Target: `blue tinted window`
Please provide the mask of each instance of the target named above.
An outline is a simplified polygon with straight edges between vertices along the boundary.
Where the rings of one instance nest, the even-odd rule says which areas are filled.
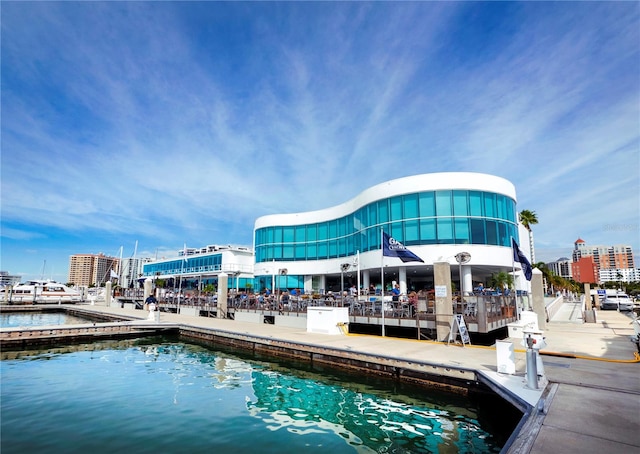
[[[328,256],[328,246],[326,241],[321,241],[323,242],[318,243],[318,259],[326,259]]]
[[[368,250],[369,246],[368,238],[367,234],[367,230],[363,230],[362,232],[357,235],[357,247],[359,248],[360,252],[364,252]]]
[[[471,242],[474,244],[485,244],[485,227],[484,220],[480,219],[473,219],[469,222],[471,222]]]
[[[295,246],[295,258],[298,259],[305,259],[306,257],[306,249],[304,244],[299,244]]]
[[[318,240],[327,240],[328,238],[328,224],[325,222],[318,224]]]
[[[420,239],[419,230],[419,225],[417,220],[413,220],[404,222],[404,234],[405,244],[418,244]]]
[[[374,226],[379,223],[378,222],[377,207],[377,203],[373,203],[368,206],[369,227],[370,226]]]
[[[403,196],[403,211],[405,219],[418,218],[418,194],[409,194]]]
[[[336,240],[332,240],[328,242],[329,244],[329,258],[334,258],[338,256],[338,247],[337,242]]]
[[[317,257],[317,247],[315,243],[310,243],[308,244],[307,245],[307,250],[306,255],[307,253],[307,259],[312,260],[316,259]]]
[[[517,229],[515,225],[513,224],[509,224],[508,226],[508,230],[509,242],[510,244],[510,239],[513,238],[517,239],[518,237],[517,233]],[[510,247],[511,245],[512,244],[507,245]],[[520,244],[519,241],[518,244]]]
[[[355,254],[356,250],[357,250],[361,249],[355,245],[355,237],[352,235],[350,235],[345,238],[346,244],[346,248],[345,255],[348,255]]]
[[[390,220],[399,221],[403,219],[402,201],[402,197],[397,196],[392,198],[391,198],[390,202],[391,212]]]
[[[420,193],[419,198],[419,213],[420,217],[431,217],[435,216],[435,198],[433,192],[426,192],[424,193]]]
[[[498,245],[498,235],[496,221],[486,220],[485,222],[486,228],[486,232],[487,244],[492,245]]]
[[[515,205],[514,201],[508,197],[507,202],[507,219],[512,222],[516,222],[516,218]]]
[[[469,207],[471,216],[482,216],[482,193],[475,191],[469,191]]]
[[[354,215],[350,215],[345,217],[345,235],[349,235],[353,234],[355,230],[354,227]]]
[[[467,191],[453,191],[453,198],[454,216],[468,216],[467,199]]]
[[[437,239],[439,244],[448,243],[453,243],[453,224],[451,218],[441,218],[443,219],[437,218]]]
[[[295,229],[295,242],[305,242],[306,240],[306,228],[305,224],[300,226],[296,226]]]
[[[495,194],[485,193],[484,192],[485,212],[485,216],[488,217],[495,217],[496,215],[496,205]]]
[[[389,234],[396,240],[404,243],[403,225],[401,222],[391,223]],[[387,231],[386,228],[385,231]]]
[[[334,221],[329,221],[328,226],[329,224],[329,234],[328,239],[332,240],[336,238],[337,238],[337,220],[332,220]]]
[[[283,242],[287,243],[291,243],[294,242],[294,236],[295,228],[291,226],[286,226],[288,227],[283,227]]]
[[[438,217],[445,216],[452,216],[451,191],[436,191],[436,213]]]
[[[359,231],[369,225],[368,218],[368,210],[365,208],[359,210],[354,217],[353,222],[354,231]]]
[[[289,245],[285,245],[284,247],[283,245],[283,258],[289,260],[295,259],[294,258],[294,246]]]
[[[422,219],[420,222],[420,238],[422,242],[427,243],[431,243],[431,244],[435,243],[437,238],[436,231],[436,224],[435,217],[431,219]]]
[[[389,221],[389,214],[388,201],[386,200],[382,200],[377,203],[378,207],[378,222],[380,223],[384,223]]]
[[[310,224],[312,225],[307,225],[306,230],[307,230],[306,235],[307,242],[308,241],[315,241],[317,238],[317,224]]]
[[[503,222],[498,222],[498,232],[499,240],[498,244],[504,246],[509,246],[510,240],[508,237],[507,232],[507,227],[505,223]]]
[[[346,219],[345,217],[338,219],[338,232],[337,236],[342,237],[346,235]]]
[[[375,250],[380,248],[381,241],[381,237],[379,228],[375,227],[367,229],[368,245],[366,250]]]
[[[283,231],[282,227],[274,227],[274,243],[282,243],[283,239]]]
[[[456,218],[454,222],[455,242],[457,244],[468,244],[470,241],[469,222],[467,218],[462,219]]]

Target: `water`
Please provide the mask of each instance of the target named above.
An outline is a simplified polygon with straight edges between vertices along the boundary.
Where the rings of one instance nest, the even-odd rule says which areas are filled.
[[[2,386],[0,390],[2,415],[0,449],[3,454],[56,452],[92,454],[122,452],[149,453],[280,453],[284,452],[351,453],[483,453],[498,452],[518,419],[502,434],[494,427],[503,423],[482,417],[486,409],[464,397],[367,378],[312,371],[309,365],[248,359],[246,355],[218,351],[168,338],[99,342],[37,352],[3,352],[1,362]]]
[[[0,327],[5,328],[26,327],[47,326],[54,325],[77,324],[89,323],[91,320],[84,318],[69,315],[64,312],[24,312],[26,313],[16,312],[12,313],[0,313]]]

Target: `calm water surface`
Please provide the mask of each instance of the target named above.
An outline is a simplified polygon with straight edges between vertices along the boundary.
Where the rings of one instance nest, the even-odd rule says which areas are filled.
[[[508,434],[495,435],[495,422],[479,416],[483,411],[463,397],[407,387],[409,391],[394,384],[308,370],[309,366],[252,360],[233,354],[165,338],[102,342],[40,352],[3,352],[0,364],[2,377],[1,396],[0,447],[2,453],[201,453],[280,453],[284,452],[351,453],[383,452],[408,453],[498,453]]]
[[[89,323],[91,320],[84,318],[69,315],[64,312],[44,312],[22,313],[15,312],[13,313],[0,313],[0,327],[4,328],[27,327],[58,325]]]

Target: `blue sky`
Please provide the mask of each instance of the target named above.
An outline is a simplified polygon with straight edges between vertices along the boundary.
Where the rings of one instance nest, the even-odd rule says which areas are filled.
[[[185,243],[190,247],[218,244],[251,245],[254,220],[261,215],[322,209],[345,202],[376,183],[415,174],[448,171],[483,172],[507,178],[516,185],[519,209],[535,210],[540,223],[534,227],[537,260],[549,261],[568,255],[579,236],[592,245],[630,244],[637,255],[640,250],[640,5],[636,2],[399,2],[244,3],[240,2],[2,2],[1,21],[1,269],[27,278],[49,277],[66,282],[70,254],[85,253],[131,256],[138,241],[137,256],[173,256]]]

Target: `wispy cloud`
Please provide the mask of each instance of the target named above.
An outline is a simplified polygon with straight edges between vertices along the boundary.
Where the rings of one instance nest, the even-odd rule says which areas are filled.
[[[516,183],[521,207],[538,211],[541,223],[536,228],[536,240],[554,250],[567,242],[558,232],[558,222],[569,237],[588,232],[590,242],[612,242],[597,217],[619,217],[626,224],[638,223],[640,63],[638,6],[633,4],[437,3],[299,3],[285,4],[157,3],[9,3],[2,6],[2,236],[16,241],[49,236],[47,228],[70,231],[65,253],[81,252],[83,242],[144,240],[146,249],[208,243],[250,243],[254,218],[264,214],[320,209],[346,201],[372,185],[405,175],[438,171],[478,171],[502,176]],[[619,239],[639,247],[631,232],[621,232]]]

